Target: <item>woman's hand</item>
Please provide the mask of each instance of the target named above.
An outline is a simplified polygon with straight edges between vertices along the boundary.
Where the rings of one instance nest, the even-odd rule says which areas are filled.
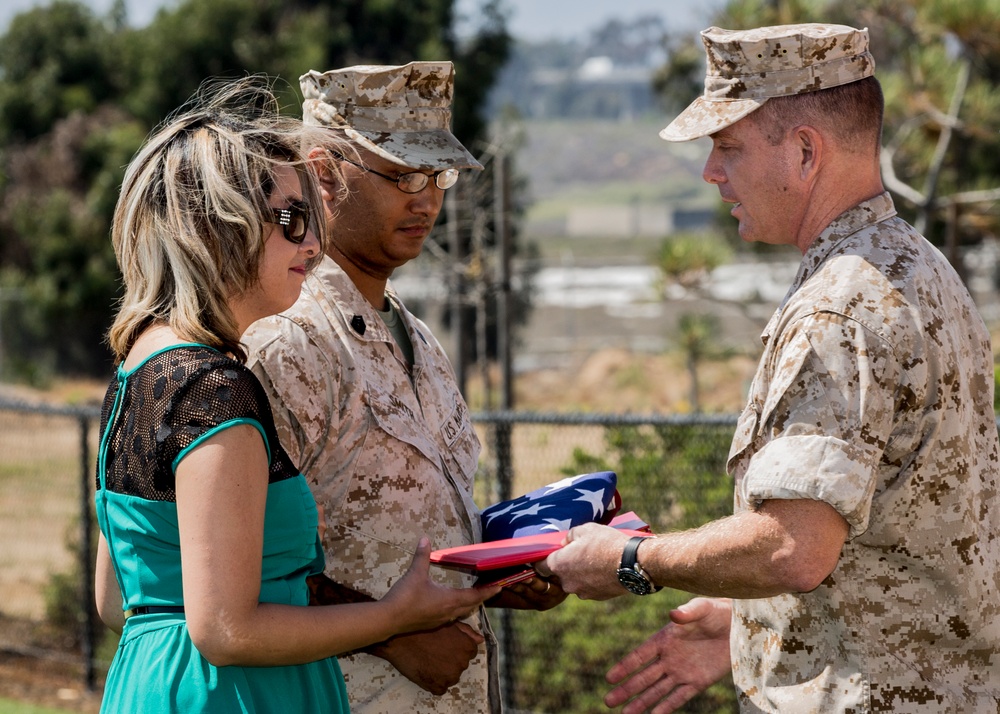
[[[398,580],[380,601],[396,610],[397,623],[405,623],[398,631],[403,632],[432,629],[448,623],[463,619],[474,613],[484,601],[493,597],[502,589],[498,586],[459,588],[452,588],[435,583],[429,576],[431,546],[428,537],[422,537],[418,543],[412,562],[406,573]]]

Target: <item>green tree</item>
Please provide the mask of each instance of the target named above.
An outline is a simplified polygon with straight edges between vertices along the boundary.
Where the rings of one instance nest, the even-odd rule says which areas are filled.
[[[3,236],[3,270],[0,287],[17,291],[18,303],[3,303],[5,371],[42,384],[56,370],[80,374],[109,368],[109,354],[102,344],[112,306],[118,292],[118,273],[109,239],[110,219],[123,169],[146,130],[113,107],[103,105],[90,114],[77,112],[57,121],[50,132],[26,144],[12,146],[5,152],[7,179],[0,206],[0,230]]]
[[[0,45],[0,144],[22,143],[39,137],[52,130],[57,121],[75,112],[91,112],[99,105],[115,96],[117,91],[110,68],[111,55],[109,48],[112,35],[106,25],[81,3],[58,0],[47,7],[35,9],[14,17]]]
[[[119,279],[108,235],[123,169],[150,130],[188,98],[205,78],[260,72],[281,78],[276,88],[288,112],[299,113],[298,76],[308,68],[328,68],[362,62],[403,63],[416,59],[452,59],[457,65],[455,132],[474,152],[484,146],[488,127],[480,110],[506,56],[510,40],[499,0],[481,1],[478,30],[459,43],[454,34],[454,0],[191,0],[163,8],[146,28],[132,29],[125,24],[124,4],[119,0],[106,18],[98,18],[81,3],[61,0],[15,17],[0,45],[0,298],[4,371],[18,365],[38,379],[48,372],[106,375],[110,356],[102,341],[119,294]]]
[[[148,27],[129,36],[126,51],[132,89],[125,98],[129,111],[150,123],[156,123],[188,97],[204,78],[261,71],[287,80],[289,112],[299,110],[298,77],[307,69],[324,69],[363,63],[402,64],[415,60],[451,59],[456,65],[454,131],[461,141],[472,148],[486,139],[486,122],[482,112],[486,97],[511,49],[500,0],[483,0],[477,8],[475,33],[460,42],[454,34],[454,0],[326,0],[186,0],[170,10],[162,10]]]
[[[187,0],[168,10],[161,10],[149,26],[125,36],[122,49],[129,78],[129,91],[120,99],[128,111],[151,127],[157,124],[191,95],[204,79],[210,77],[238,76],[249,72],[261,72],[272,75],[282,75],[282,49],[295,40],[289,34],[300,11],[293,2],[286,9],[276,0],[219,0],[199,1]],[[284,73],[286,79],[295,79]]]
[[[607,470],[619,473],[618,487],[625,510],[636,510],[655,532],[696,527],[706,522],[732,514],[732,481],[724,471],[732,433],[731,428],[703,424],[693,425],[682,424],[652,427],[623,426],[608,428],[605,435],[605,455],[599,456],[580,448],[574,450],[572,463],[562,471],[568,475]]]
[[[1000,232],[1000,216],[994,207],[1000,196],[997,179],[1000,169],[1000,0],[732,0],[712,19],[712,24],[732,29],[801,22],[829,22],[869,28],[878,76],[886,94],[886,113],[882,161],[885,184],[894,195],[900,212],[937,244],[948,246],[948,255],[960,270],[957,247]],[[659,75],[659,92],[676,107],[700,94],[700,86],[691,82],[694,73],[690,44],[679,41]]]
[[[699,374],[699,368],[706,360],[726,358],[732,354],[732,350],[720,348],[719,341],[721,326],[718,317],[711,313],[692,313],[688,312],[680,315],[678,327],[679,341],[685,360],[685,365],[690,381],[689,400],[691,411],[695,413],[701,413]]]
[[[662,239],[656,259],[656,264],[667,283],[675,283],[685,288],[695,288],[701,286],[713,270],[731,259],[733,253],[726,244],[712,233],[677,233]]]
[[[691,34],[683,35],[668,35],[663,39],[669,60],[655,72],[652,81],[653,91],[659,96],[665,110],[671,114],[679,113],[696,97],[701,94],[704,82],[704,48],[697,38]]]
[[[679,286],[685,290],[709,298],[704,289],[712,271],[729,260],[733,254],[727,243],[712,232],[700,233],[681,233],[668,236],[661,242],[655,262],[662,275],[661,292],[665,297],[672,287]],[[701,411],[699,380],[699,368],[705,360],[725,358],[732,355],[732,350],[720,345],[721,327],[718,316],[710,312],[685,312],[679,316],[676,341],[683,355],[690,382],[689,401],[691,411],[697,413]],[[745,309],[747,305],[744,300],[741,305]]]

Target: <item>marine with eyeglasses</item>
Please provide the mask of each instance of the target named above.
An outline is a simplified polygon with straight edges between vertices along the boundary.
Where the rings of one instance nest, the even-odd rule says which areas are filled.
[[[250,364],[270,397],[282,443],[308,480],[325,516],[326,577],[313,581],[315,603],[381,597],[406,569],[417,537],[427,534],[435,549],[468,544],[481,540],[479,513],[471,495],[481,447],[448,358],[426,324],[409,312],[389,281],[394,270],[419,255],[442,207],[444,192],[456,184],[461,170],[483,168],[450,131],[454,68],[450,62],[415,62],[401,66],[359,66],[302,76],[304,122],[328,128],[331,135],[348,139],[348,146],[313,147],[309,154],[320,180],[329,232],[325,259],[306,282],[298,303],[281,315],[259,322],[246,335]],[[496,643],[483,609],[471,617],[429,633],[398,638],[340,658],[353,712],[484,713],[500,711]],[[563,601],[565,594],[539,577],[504,590],[490,605],[545,610]],[[434,569],[438,582],[468,585],[472,580],[458,572]]]

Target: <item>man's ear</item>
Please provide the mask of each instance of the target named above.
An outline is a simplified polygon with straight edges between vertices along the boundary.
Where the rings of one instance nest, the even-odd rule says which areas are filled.
[[[808,125],[800,125],[791,131],[798,153],[798,170],[800,177],[803,181],[812,181],[818,173],[824,158],[825,140],[823,135],[815,127]]]
[[[320,190],[323,200],[327,202],[334,202],[342,186],[339,170],[329,152],[321,147],[313,147],[307,154],[310,164],[310,168],[318,179]]]

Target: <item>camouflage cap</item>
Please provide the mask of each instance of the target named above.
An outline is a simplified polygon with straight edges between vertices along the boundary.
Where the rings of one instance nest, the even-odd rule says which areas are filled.
[[[450,131],[454,68],[452,62],[412,62],[403,66],[359,65],[320,73],[312,70],[300,77],[300,85],[304,96],[303,115],[306,124],[341,129],[360,146],[392,162],[412,168],[433,170],[447,168],[483,168]]]
[[[708,55],[704,95],[695,100],[659,134],[667,141],[686,141],[710,135],[745,117],[771,98],[806,93],[857,81],[874,74],[874,59],[870,52],[867,28],[860,30],[848,26],[831,24],[796,24],[735,31],[711,27],[700,33]]]

